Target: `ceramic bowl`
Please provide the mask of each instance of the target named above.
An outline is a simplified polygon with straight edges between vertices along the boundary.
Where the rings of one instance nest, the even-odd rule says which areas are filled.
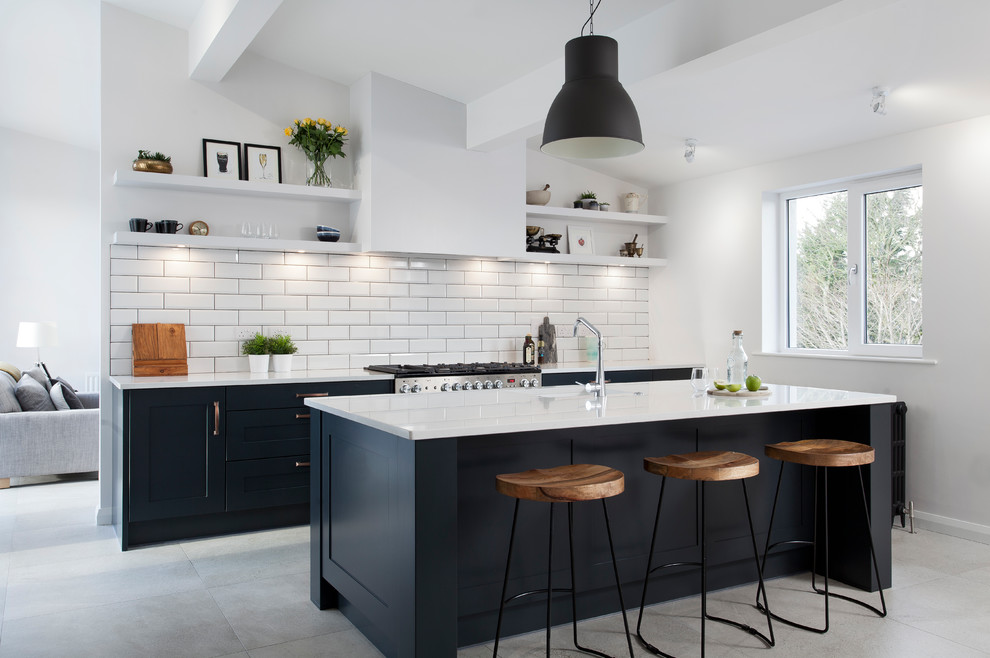
[[[329,226],[321,225],[317,225],[316,228],[317,232],[339,232],[339,229],[334,228]]]
[[[541,189],[539,190],[528,190],[526,193],[526,203],[529,205],[545,205],[550,201],[551,194],[549,189]]]
[[[319,241],[333,242],[337,242],[340,238],[340,231],[317,231],[317,237]]]

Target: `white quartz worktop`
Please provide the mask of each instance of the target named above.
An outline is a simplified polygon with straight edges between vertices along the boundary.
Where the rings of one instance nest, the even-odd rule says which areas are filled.
[[[331,413],[404,438],[416,440],[609,425],[874,404],[896,402],[896,397],[891,395],[769,384],[769,398],[729,398],[695,394],[688,380],[608,385],[604,405],[579,386],[427,393],[411,395],[378,395],[307,399],[306,404],[314,409]]]
[[[235,372],[225,373],[204,373],[181,376],[151,376],[147,377],[121,376],[110,377],[111,383],[121,390],[220,386],[322,382],[392,380],[394,375],[357,369],[328,369],[326,370],[295,370],[285,373],[270,372],[266,373]]]

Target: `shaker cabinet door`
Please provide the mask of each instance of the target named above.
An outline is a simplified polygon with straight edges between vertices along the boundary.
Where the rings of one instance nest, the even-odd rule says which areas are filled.
[[[221,512],[225,510],[225,390],[222,386],[205,388],[138,390],[130,392],[130,522]]]

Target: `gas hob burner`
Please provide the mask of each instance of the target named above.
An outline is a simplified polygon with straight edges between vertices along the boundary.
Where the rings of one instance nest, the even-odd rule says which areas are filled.
[[[366,366],[366,370],[395,374],[395,382],[394,393],[410,393],[444,391],[462,391],[490,389],[539,387],[542,381],[541,369],[537,366],[518,363],[498,362],[468,363],[425,365],[378,365]]]

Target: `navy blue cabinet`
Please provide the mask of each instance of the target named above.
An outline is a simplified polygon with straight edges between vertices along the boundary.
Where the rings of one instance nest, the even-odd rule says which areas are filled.
[[[658,368],[652,369],[606,370],[606,382],[621,383],[689,379],[691,370],[688,366],[681,368]],[[587,371],[565,373],[549,371],[544,371],[542,378],[543,386],[557,386],[577,383],[584,384],[594,381],[596,372],[592,369]]]

